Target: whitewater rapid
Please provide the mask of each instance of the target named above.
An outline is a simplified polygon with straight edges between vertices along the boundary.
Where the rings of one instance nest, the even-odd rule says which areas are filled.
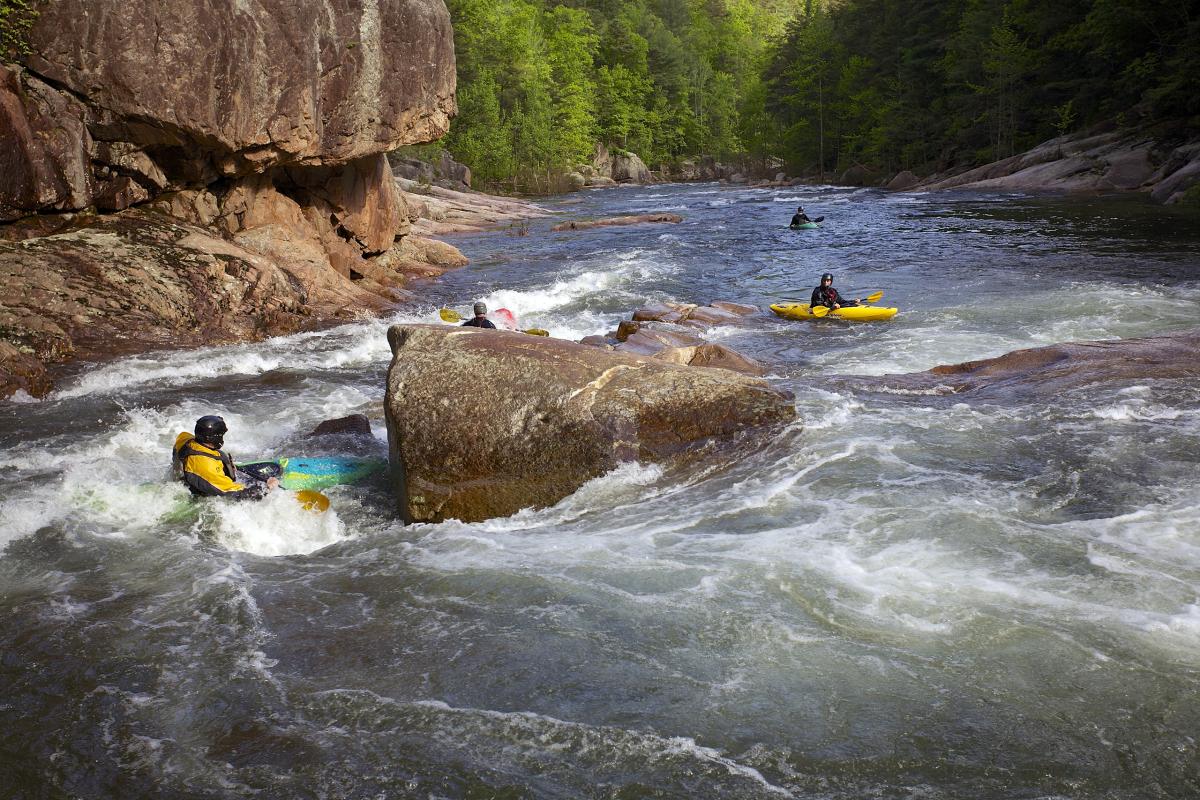
[[[944,391],[851,391],[828,376],[905,373],[1063,341],[1147,336],[1194,328],[1200,319],[1200,238],[1191,218],[1166,213],[1146,231],[1119,227],[1130,206],[1007,195],[896,195],[828,187],[757,190],[702,185],[606,190],[559,208],[565,217],[675,210],[684,223],[552,234],[538,221],[527,238],[488,234],[455,238],[473,264],[421,289],[425,301],[391,316],[252,344],[156,353],[76,367],[48,398],[0,402],[0,650],[5,654],[0,757],[16,796],[395,797],[1189,797],[1197,791],[1200,647],[1200,384],[1187,379],[1104,384],[1057,394],[982,401]],[[328,490],[333,509],[314,516],[280,493],[259,504],[193,503],[166,475],[173,438],[204,413],[222,413],[231,428],[225,441],[239,459],[314,454],[307,435],[322,419],[365,413],[375,436],[353,455],[387,455],[382,403],[389,323],[438,321],[437,308],[481,301],[567,339],[605,332],[649,300],[766,302],[807,293],[827,268],[846,292],[881,290],[902,312],[892,322],[862,325],[803,323],[766,316],[709,335],[768,364],[770,381],[795,393],[799,421],[753,455],[729,468],[685,472],[628,463],[551,507],[475,524],[400,525],[385,480]],[[792,233],[783,227],[797,203],[828,218],[822,230]],[[487,390],[487,375],[447,375],[447,396]]]

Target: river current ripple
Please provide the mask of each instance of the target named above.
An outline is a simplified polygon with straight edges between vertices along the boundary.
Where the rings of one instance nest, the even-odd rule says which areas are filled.
[[[582,798],[1179,798],[1200,796],[1200,384],[1193,380],[1106,384],[1049,397],[980,402],[952,396],[856,393],[822,377],[909,372],[1061,341],[1143,336],[1182,330],[1200,323],[1200,227],[1195,216],[1124,200],[1067,200],[1019,195],[895,194],[825,187],[755,190],[705,185],[610,189],[546,202],[567,218],[675,210],[684,223],[550,234],[550,219],[507,233],[451,237],[473,264],[421,289],[427,303],[381,319],[249,345],[160,353],[77,367],[49,399],[0,401],[0,796],[15,798]],[[680,475],[628,464],[550,508],[478,524],[399,525],[383,483],[332,489],[332,511],[312,517],[280,493],[259,504],[188,504],[184,490],[163,480],[171,441],[203,413],[224,413],[238,457],[315,454],[303,436],[320,420],[357,412],[371,417],[378,440],[358,453],[386,453],[382,405],[389,321],[434,321],[441,302],[465,310],[475,298],[514,310],[525,324],[573,338],[608,330],[646,300],[767,302],[806,295],[824,270],[851,295],[882,289],[901,315],[883,324],[801,323],[769,318],[712,335],[772,366],[771,381],[794,392],[800,421],[747,460],[724,470]],[[446,375],[447,396],[488,391],[487,374]],[[828,220],[820,231],[790,232],[784,227],[797,203]]]

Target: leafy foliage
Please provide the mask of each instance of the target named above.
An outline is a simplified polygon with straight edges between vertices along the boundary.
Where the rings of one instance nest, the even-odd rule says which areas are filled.
[[[721,159],[787,159],[794,172],[836,174],[858,163],[874,171],[936,171],[1005,158],[1047,139],[1102,123],[1166,123],[1184,131],[1200,129],[1200,0],[837,0],[449,0],[458,47],[460,113],[445,144],[484,184],[543,189],[549,177],[588,159],[594,142],[638,153],[651,166],[706,154]]]
[[[33,7],[34,0],[0,0],[0,60],[28,54],[29,49],[26,36],[36,16],[36,12]]]
[[[475,179],[486,185],[532,190],[544,189],[553,175],[590,160],[595,142],[638,153],[649,164],[700,154],[728,157],[743,153],[751,143],[757,152],[765,153],[770,120],[764,116],[761,71],[768,39],[783,32],[784,22],[796,9],[786,0],[449,0],[456,40],[460,112],[445,143],[454,156],[471,167]]]

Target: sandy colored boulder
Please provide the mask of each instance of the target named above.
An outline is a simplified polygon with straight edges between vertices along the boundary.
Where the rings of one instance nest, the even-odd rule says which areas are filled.
[[[632,317],[633,321],[658,321],[670,323],[678,322],[685,318],[686,313],[694,306],[678,304],[651,303],[635,311]]]
[[[12,242],[0,241],[0,329],[9,348],[0,348],[0,396],[20,387],[36,395],[49,388],[49,380],[3,379],[2,373],[32,375],[30,358],[49,366],[73,358],[106,358],[156,347],[194,346],[261,338],[309,327],[316,318],[346,318],[360,308],[382,309],[383,300],[320,264],[322,250],[314,245],[307,261],[269,258],[205,230],[150,212],[132,210],[94,218],[60,233]],[[271,225],[254,228],[270,239]],[[280,254],[305,257],[299,249]]]
[[[627,461],[662,462],[697,453],[698,447],[711,456],[755,433],[764,434],[795,419],[791,397],[760,380],[725,371],[678,366],[562,340],[448,326],[398,325],[388,330],[393,359],[388,373],[385,409],[398,508],[406,521],[435,521],[449,518],[476,521],[554,504],[583,484]],[[469,378],[470,391],[458,389]]]
[[[665,349],[695,346],[705,342],[702,338],[689,332],[667,330],[641,325],[638,330],[627,335],[616,348],[621,352],[627,352],[643,355],[654,355]]]

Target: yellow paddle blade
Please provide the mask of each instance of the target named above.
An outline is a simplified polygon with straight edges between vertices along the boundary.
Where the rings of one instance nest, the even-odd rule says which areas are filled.
[[[457,312],[448,308],[443,308],[439,310],[439,315],[442,320],[449,323],[458,322],[462,321],[462,316]]]
[[[549,336],[548,330],[536,328],[532,328],[530,329],[525,329],[521,332],[531,335],[540,336]]]
[[[826,306],[815,306],[810,309],[811,316],[819,318],[828,314],[831,309]]]
[[[324,513],[330,507],[330,501],[328,497],[318,491],[312,490],[302,490],[294,493],[297,501],[301,503],[305,510],[317,513]]]
[[[864,301],[868,303],[873,303],[877,302],[882,298],[884,293],[881,291],[877,291],[864,298]]]

